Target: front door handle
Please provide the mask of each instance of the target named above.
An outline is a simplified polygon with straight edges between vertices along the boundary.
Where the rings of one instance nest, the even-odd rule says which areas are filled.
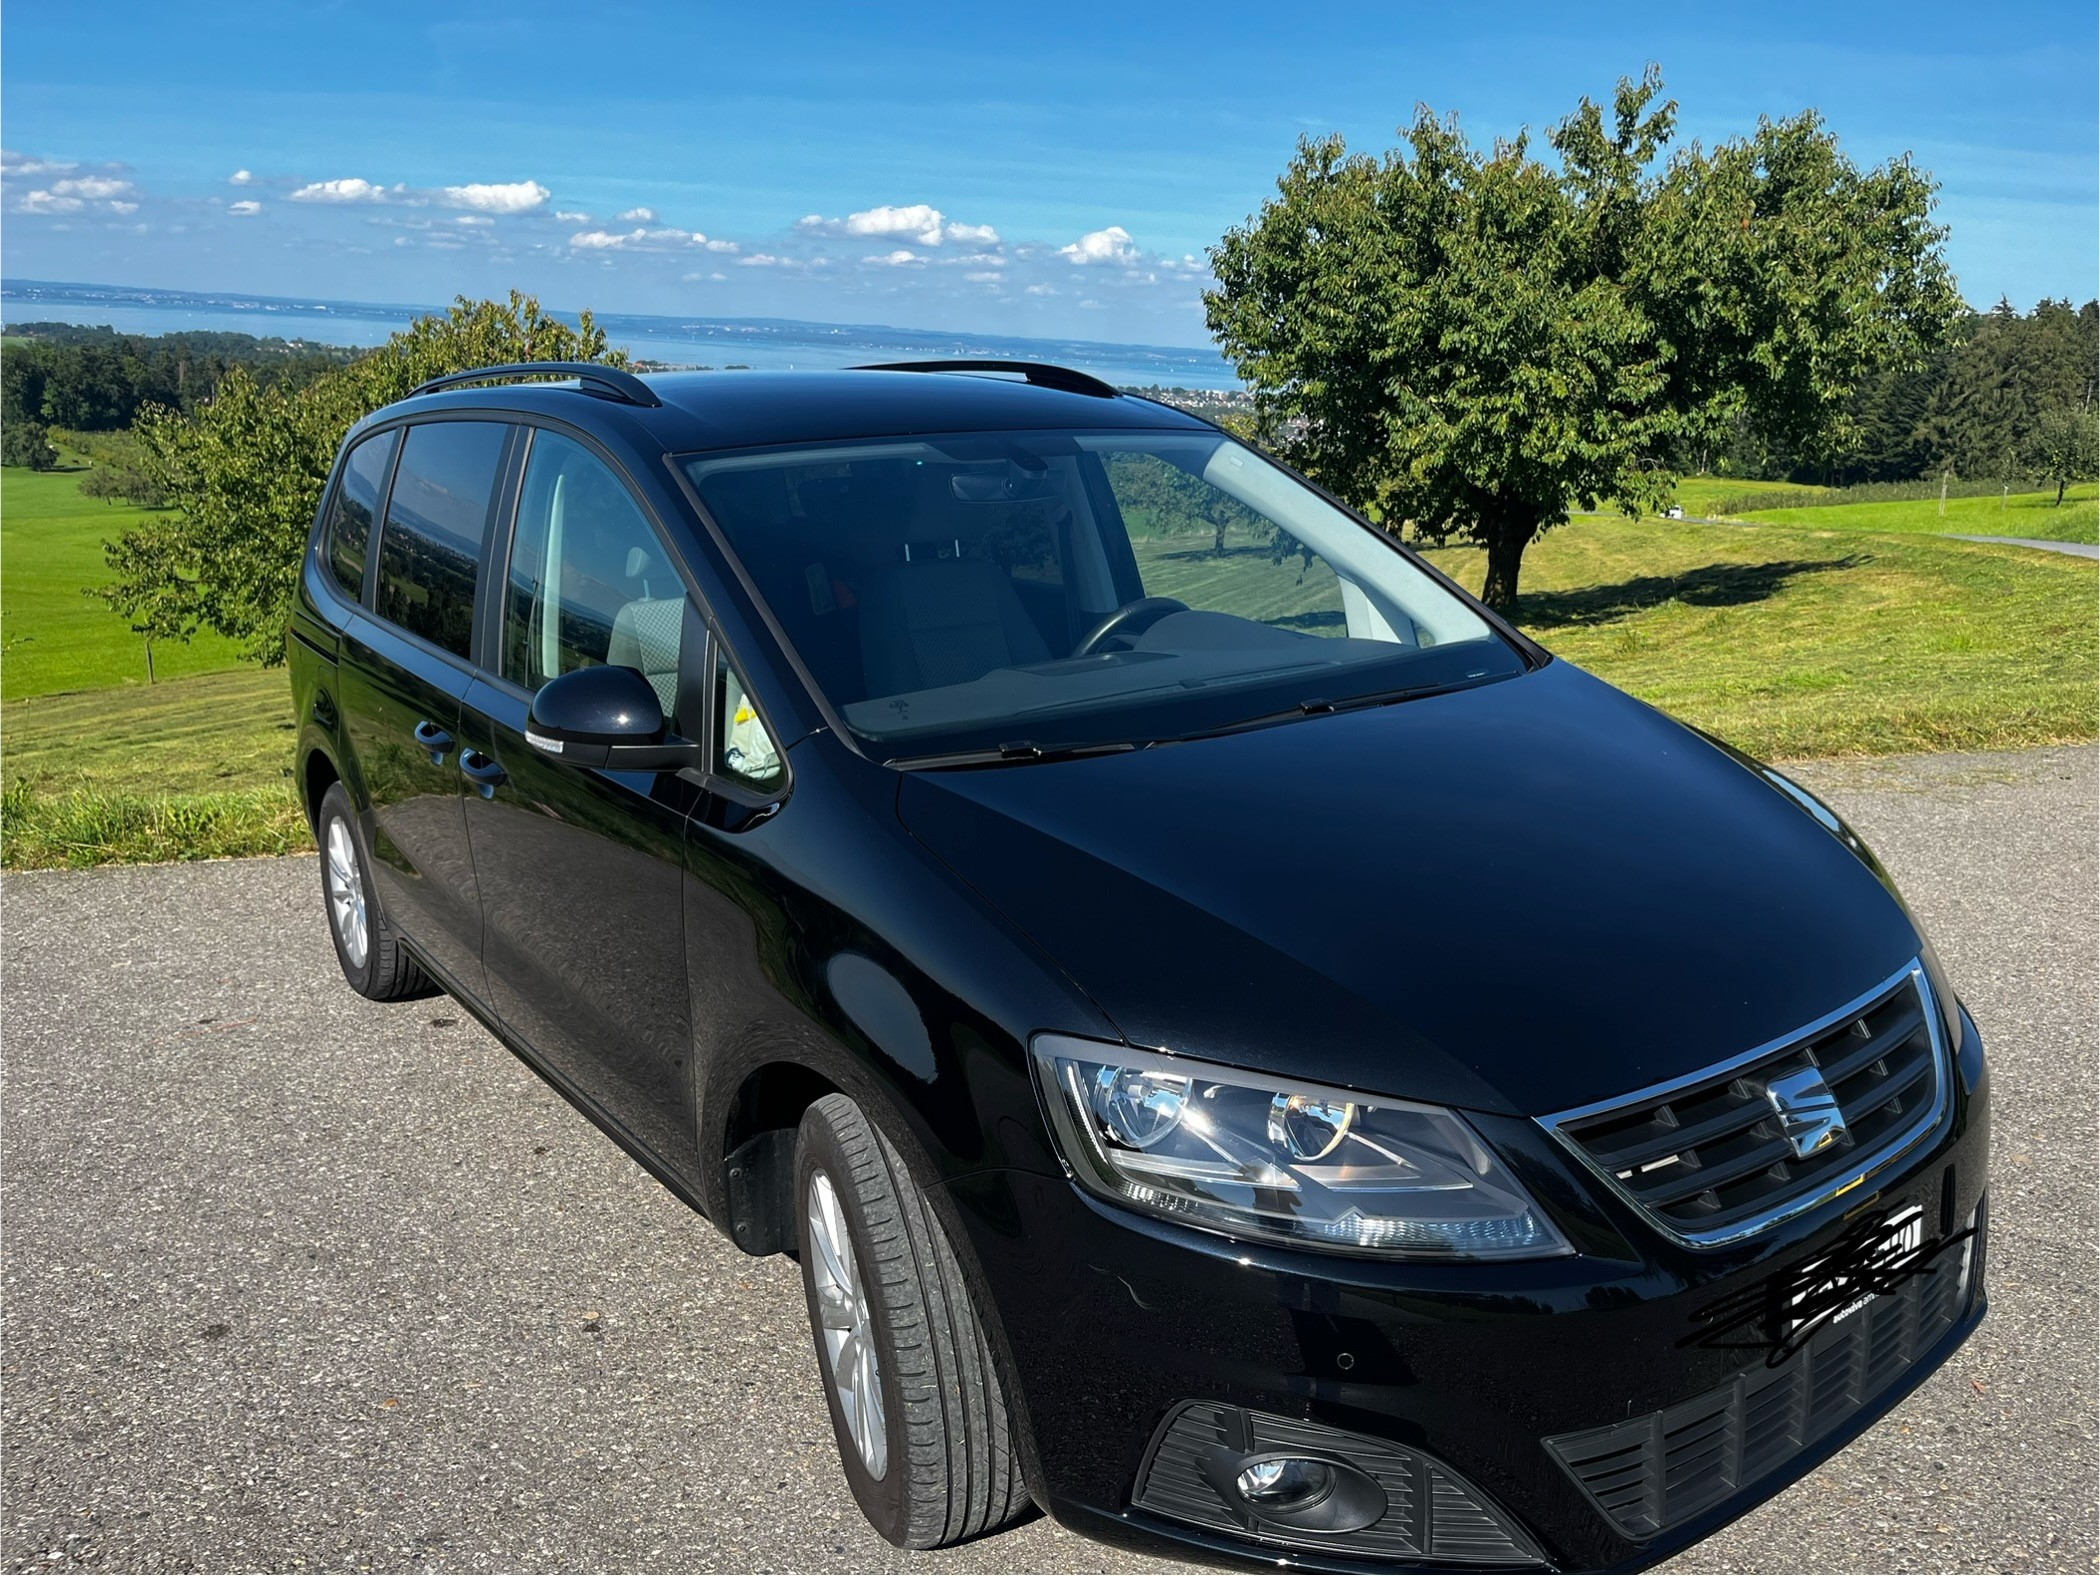
[[[413,736],[417,746],[430,754],[432,765],[442,765],[445,754],[453,748],[454,740],[452,734],[436,724],[426,720],[418,722],[413,731]]]
[[[506,780],[507,774],[502,766],[492,757],[470,748],[461,753],[459,764],[462,773],[484,799],[492,799],[496,789]]]

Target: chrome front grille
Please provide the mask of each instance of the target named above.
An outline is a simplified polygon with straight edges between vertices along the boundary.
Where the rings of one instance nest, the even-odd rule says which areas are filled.
[[[1948,1068],[1940,1021],[1924,971],[1913,962],[1873,991],[1793,1035],[1687,1078],[1544,1119],[1545,1126],[1616,1192],[1676,1239],[1701,1247],[1737,1240],[1834,1196],[1903,1153],[1938,1125],[1948,1102]]]

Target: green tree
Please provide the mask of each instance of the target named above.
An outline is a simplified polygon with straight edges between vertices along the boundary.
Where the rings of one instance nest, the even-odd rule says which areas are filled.
[[[2091,408],[2060,407],[2041,413],[2028,437],[2024,456],[2033,473],[2043,480],[2056,482],[2056,505],[2061,506],[2068,484],[2095,480],[2100,474],[2100,432]]]
[[[1609,112],[1587,99],[1547,134],[1557,166],[1533,156],[1527,136],[1476,150],[1455,123],[1420,108],[1400,148],[1378,158],[1348,152],[1339,136],[1302,141],[1269,203],[1210,253],[1219,285],[1204,296],[1210,329],[1256,394],[1258,419],[1300,468],[1385,521],[1411,520],[1424,536],[1471,538],[1487,550],[1486,601],[1513,607],[1525,546],[1579,506],[1653,510],[1671,494],[1674,456],[1715,446],[1741,424],[1767,444],[1820,453],[1851,439],[1853,392],[1872,370],[1915,365],[1961,311],[1930,217],[1934,184],[1905,158],[1862,173],[1810,111],[1707,150],[1694,144],[1667,156],[1677,114],[1652,66],[1640,82],[1621,81]]]
[[[26,467],[33,470],[47,471],[55,468],[58,462],[58,453],[48,440],[48,429],[41,421],[17,418],[0,423],[0,465]]]
[[[168,406],[148,407],[136,423],[148,474],[177,513],[104,544],[114,581],[93,593],[136,621],[149,609],[159,638],[183,638],[204,627],[243,642],[253,657],[271,664],[281,661],[296,576],[337,448],[353,423],[438,375],[494,364],[549,360],[625,363],[586,311],[575,328],[543,312],[536,300],[513,291],[507,302],[458,300],[445,316],[423,317],[363,360],[299,387],[261,383],[242,366],[227,371],[210,402],[186,415]]]

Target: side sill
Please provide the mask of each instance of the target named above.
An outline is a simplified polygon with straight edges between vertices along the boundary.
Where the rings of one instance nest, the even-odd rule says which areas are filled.
[[[664,1187],[711,1224],[721,1229],[695,1193],[649,1154],[611,1115],[536,1055],[503,1024],[484,1003],[464,989],[405,934],[399,938],[419,964],[448,995],[471,1014],[500,1043]]]

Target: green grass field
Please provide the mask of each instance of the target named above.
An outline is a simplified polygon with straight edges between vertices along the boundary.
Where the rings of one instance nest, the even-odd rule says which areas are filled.
[[[1821,489],[1805,488],[1793,483],[1734,479],[1706,476],[1680,478],[1675,490],[1676,500],[1689,516],[1711,517],[1718,513],[1722,501],[1768,492],[1793,494]]]
[[[0,700],[145,682],[144,645],[124,619],[82,591],[109,579],[100,544],[144,517],[135,507],[85,498],[79,491],[80,470],[37,472],[11,467],[0,471]],[[160,642],[154,650],[156,676],[168,678],[229,669],[240,660],[237,646],[220,636],[205,634],[187,644]]]
[[[2095,737],[2100,655],[2100,565],[2025,549],[1928,538],[1591,517],[1552,531],[1526,553],[1519,623],[1550,649],[1669,712],[1757,754],[1779,758],[2015,747]],[[1274,566],[1252,544],[1229,538],[1226,558],[1213,558],[1204,539],[1181,538],[1137,544],[1147,589],[1198,603],[1232,585],[1230,606],[1291,627],[1314,628],[1333,617],[1333,576],[1320,568],[1298,585],[1298,560]],[[1478,550],[1445,547],[1426,555],[1465,586],[1478,588],[1485,568]]]
[[[310,846],[292,781],[293,722],[285,671],[248,668],[157,683],[12,700],[0,708],[0,865],[23,868],[280,853]]]
[[[2100,542],[2100,489],[2088,484],[2070,488],[2063,504],[2056,504],[2054,491],[1949,499],[1942,514],[1939,499],[1750,511],[1739,516],[1748,523],[1796,525],[1827,529],[1909,533],[1956,533],[2013,536],[2084,543]]]

